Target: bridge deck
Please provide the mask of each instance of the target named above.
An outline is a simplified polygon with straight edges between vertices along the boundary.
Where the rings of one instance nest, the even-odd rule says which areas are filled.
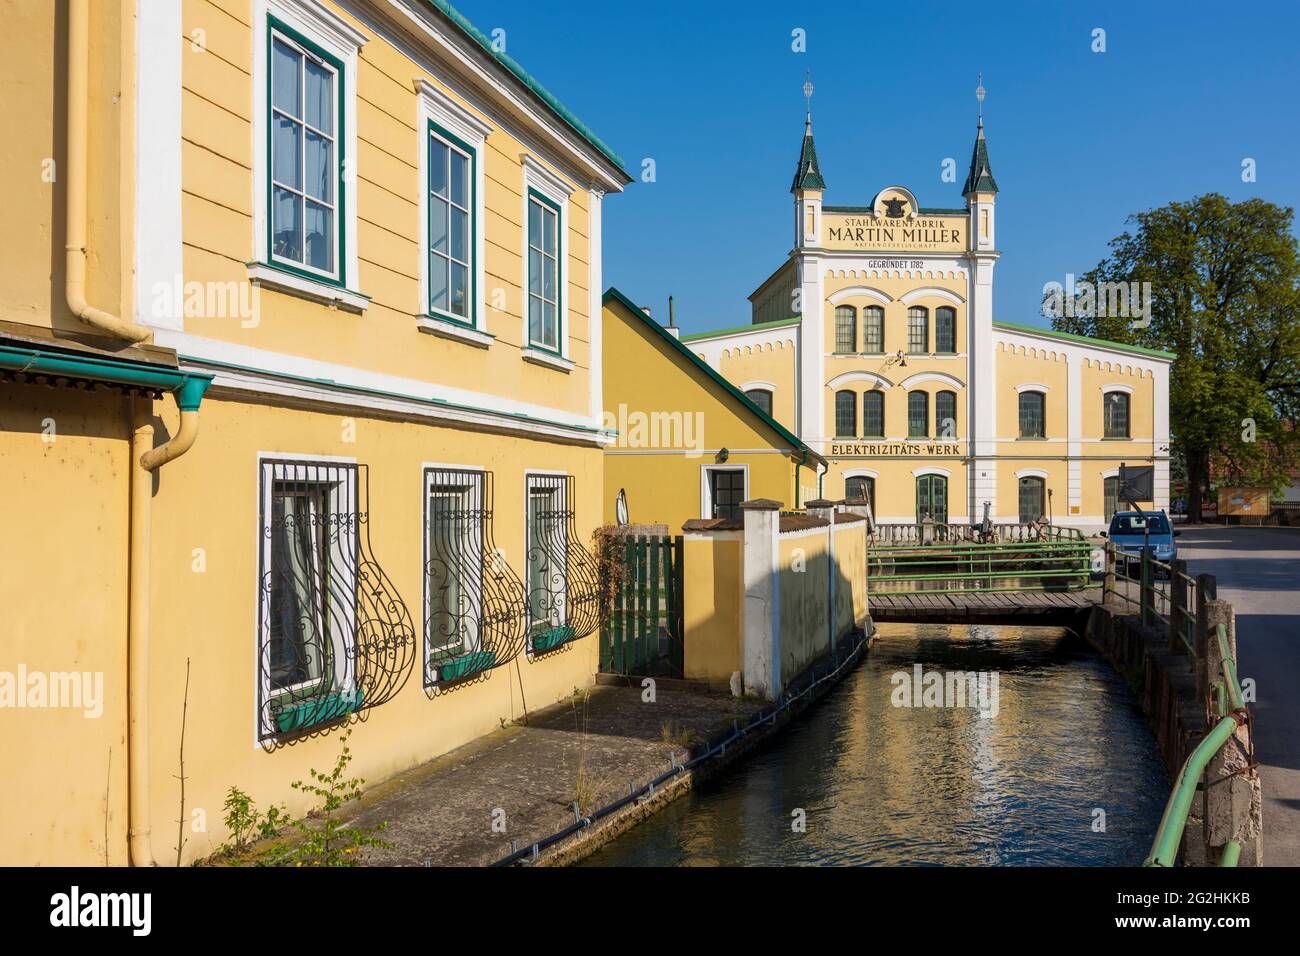
[[[996,591],[969,593],[951,593],[916,591],[868,594],[871,617],[877,621],[929,621],[957,623],[969,619],[1022,619],[1025,624],[1066,613],[1082,612],[1094,605],[1102,603],[1102,587],[1074,590],[1018,591]]]

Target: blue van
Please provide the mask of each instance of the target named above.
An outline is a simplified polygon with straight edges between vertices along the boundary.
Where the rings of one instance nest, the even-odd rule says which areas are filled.
[[[1168,517],[1164,512],[1144,512],[1127,511],[1114,513],[1106,536],[1115,543],[1118,554],[1126,559],[1137,562],[1141,560],[1142,547],[1149,545],[1153,550],[1153,559],[1167,564],[1177,558],[1177,546],[1174,539],[1182,533],[1173,529]]]

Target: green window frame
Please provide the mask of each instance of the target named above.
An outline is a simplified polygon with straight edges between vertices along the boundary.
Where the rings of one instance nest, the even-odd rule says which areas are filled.
[[[268,17],[266,109],[266,262],[274,268],[339,287],[347,286],[346,199],[343,146],[346,141],[345,109],[346,95],[344,62],[275,17]],[[308,102],[312,85],[318,88],[323,75],[330,76],[332,101],[329,110]],[[328,223],[330,247],[312,250],[309,216],[317,223]],[[284,75],[292,60],[296,74],[291,89]],[[312,264],[325,254],[325,267]]]
[[[862,431],[863,437],[879,438],[884,437],[884,396],[882,391],[872,390],[863,393],[863,404]]]
[[[1045,394],[1039,391],[1027,390],[1020,393],[1018,401],[1019,437],[1023,439],[1045,437]]]
[[[427,308],[429,315],[474,328],[477,323],[477,152],[469,144],[433,121],[429,121],[426,148],[427,176],[426,180]]]
[[[929,352],[929,312],[927,308],[920,306],[914,306],[908,308],[908,354],[924,354]]]
[[[947,438],[951,439],[956,437],[957,399],[956,393],[944,390],[935,394],[935,437],[940,438]],[[945,422],[952,422],[951,429],[945,428]]]
[[[560,205],[530,186],[527,203],[527,286],[525,292],[528,339],[530,347],[560,355],[564,335],[562,283],[563,279],[563,213]],[[553,321],[548,323],[547,306],[552,309]],[[547,283],[548,275],[551,283],[548,291]]]
[[[935,316],[935,338],[936,342],[935,351],[941,354],[954,354],[956,350],[956,312],[953,308],[944,306],[936,309]]]
[[[1105,393],[1103,397],[1104,405],[1104,438],[1111,439],[1128,439],[1130,435],[1130,398],[1127,393],[1119,391],[1110,391]]]
[[[928,515],[937,524],[948,524],[948,482],[946,476],[927,474],[916,477],[916,520],[919,524]]]
[[[773,393],[771,390],[762,388],[749,389],[744,393],[746,397],[766,414],[770,417],[772,415],[773,401]]]
[[[884,309],[879,306],[865,306],[862,311],[863,336],[862,351],[871,354],[884,354]]]
[[[919,438],[928,437],[929,395],[921,391],[913,391],[908,394],[908,438]]]
[[[835,310],[835,353],[840,354],[850,354],[856,352],[856,340],[857,310],[851,305],[838,305]]]
[[[857,401],[855,392],[843,389],[835,394],[835,436],[842,438],[856,437],[857,433],[856,410]]]
[[[1019,522],[1025,524],[1036,522],[1041,518],[1045,517],[1045,481],[1042,477],[1030,476],[1020,477],[1018,484],[1018,496]]]

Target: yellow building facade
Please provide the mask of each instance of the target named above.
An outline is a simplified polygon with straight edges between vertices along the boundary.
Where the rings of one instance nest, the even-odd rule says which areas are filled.
[[[615,288],[605,293],[604,365],[605,427],[616,440],[604,451],[606,524],[618,522],[618,495],[622,494],[627,520],[635,524],[666,524],[674,534],[690,519],[739,518],[741,502],[756,498],[795,502],[802,482],[825,466],[825,462],[764,410],[755,405],[677,339],[678,329],[662,326]]]
[[[603,518],[601,255],[601,202],[631,181],[614,152],[443,0],[337,3],[332,0],[72,0],[8,6],[3,14],[5,170],[25,183],[2,212],[12,245],[0,281],[0,517],[17,547],[0,556],[0,740],[11,782],[0,797],[0,864],[144,864],[176,860],[177,818],[183,816],[181,863],[209,854],[226,839],[220,811],[229,786],[300,815],[310,807],[288,783],[334,764],[340,727],[355,725],[353,770],[373,782],[417,764],[592,683],[597,661],[591,533]],[[184,729],[184,805],[178,778]]]
[[[913,523],[927,515],[951,523],[1032,521],[1041,518],[1090,531],[1100,530],[1116,508],[1120,464],[1152,469],[1155,508],[1168,508],[1169,480],[1168,353],[998,321],[994,309],[997,194],[981,120],[960,207],[925,208],[905,186],[887,186],[864,205],[829,205],[808,118],[793,184],[795,241],[789,257],[751,294],[751,325],[683,336],[683,342],[828,461],[815,483],[799,490],[802,499],[869,496],[879,523]]]

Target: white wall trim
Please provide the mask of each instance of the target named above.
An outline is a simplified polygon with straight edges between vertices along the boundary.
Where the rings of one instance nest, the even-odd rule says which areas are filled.
[[[740,386],[740,391],[745,392],[752,390],[762,390],[769,391],[774,393],[778,387],[773,383],[764,381],[751,381],[745,383]]]
[[[529,327],[529,278],[528,274],[529,252],[529,190],[533,189],[558,206],[557,239],[559,244],[558,277],[559,305],[557,319],[557,344],[560,358],[566,362],[570,361],[569,331],[570,325],[568,315],[571,308],[569,282],[569,260],[572,254],[570,239],[568,234],[570,218],[569,193],[577,188],[550,170],[524,152],[521,156],[523,179],[521,218],[521,339],[525,353],[531,351],[533,345]]]
[[[1046,393],[1050,391],[1050,387],[1046,385],[1035,383],[1025,383],[1014,386],[1017,393],[1022,393],[1027,391],[1040,392]]]
[[[593,188],[588,191],[589,223],[588,227],[589,321],[589,333],[588,337],[590,356],[588,364],[590,388],[590,412],[593,426],[600,426],[603,422],[604,401],[603,390],[603,236],[602,216],[604,192]]]
[[[932,465],[926,465],[912,469],[911,473],[914,478],[929,475],[938,475],[947,478],[951,477],[951,470]]]
[[[872,469],[864,468],[852,468],[841,471],[841,477],[845,479],[856,477],[866,477],[876,479],[879,477],[878,472]]]
[[[1097,389],[1104,394],[1112,392],[1122,392],[1130,395],[1134,394],[1134,388],[1128,385],[1117,383],[1099,385]]]
[[[717,471],[739,470],[743,471],[743,480],[744,490],[741,501],[749,500],[750,494],[750,480],[749,465],[745,463],[734,463],[728,462],[720,464],[709,464],[701,465],[700,478],[701,483],[700,512],[700,517],[707,519],[712,517],[713,504],[710,477],[710,472]]]
[[[1033,468],[1026,468],[1015,471],[1015,477],[1018,479],[1029,477],[1035,477],[1044,479],[1048,479],[1052,476],[1046,470]]]

